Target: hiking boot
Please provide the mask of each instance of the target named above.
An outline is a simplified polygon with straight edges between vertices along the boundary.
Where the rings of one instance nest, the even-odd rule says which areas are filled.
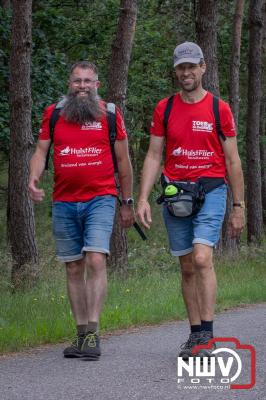
[[[209,340],[213,338],[213,336],[212,332],[208,331],[201,331],[200,334],[200,338],[198,344],[202,345],[204,344],[208,344]],[[213,343],[211,348],[209,349],[200,349],[198,353],[197,352],[197,356],[202,357],[214,357],[214,355],[212,355],[212,351],[216,349],[216,347],[215,343]]]
[[[188,357],[194,357],[193,353],[192,355],[192,350],[199,342],[201,336],[201,332],[193,332],[195,333],[191,333],[188,339],[185,343],[181,345],[181,349],[182,349],[178,356],[181,357],[183,357],[181,358],[186,361],[190,358]]]
[[[80,335],[77,334],[70,346],[64,349],[63,354],[65,358],[78,358],[82,357],[82,353],[81,350],[82,346],[85,336],[84,334]]]
[[[101,354],[100,344],[100,340],[98,335],[94,332],[88,332],[84,338],[81,348],[82,356],[82,358],[89,360],[98,360]]]

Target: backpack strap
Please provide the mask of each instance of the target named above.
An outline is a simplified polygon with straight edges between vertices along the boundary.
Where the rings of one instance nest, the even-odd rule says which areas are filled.
[[[107,118],[109,133],[109,137],[113,162],[114,166],[114,170],[116,174],[118,172],[117,161],[114,147],[116,139],[117,132],[116,127],[116,107],[114,103],[108,103],[106,104],[107,112]]]
[[[45,170],[48,170],[48,167],[51,149],[53,142],[54,132],[55,126],[60,116],[60,113],[65,103],[66,99],[64,98],[61,100],[56,104],[54,109],[52,113],[49,121],[49,125],[50,137],[51,141],[47,152],[45,164]]]
[[[226,137],[223,132],[221,128],[220,118],[219,107],[219,99],[218,97],[213,95],[213,113],[214,113],[216,129],[218,136],[220,136],[224,142],[226,139]]]
[[[171,111],[173,105],[174,95],[173,95],[169,97],[167,101],[166,107],[164,112],[164,116],[163,123],[165,131],[167,130],[168,121]]]

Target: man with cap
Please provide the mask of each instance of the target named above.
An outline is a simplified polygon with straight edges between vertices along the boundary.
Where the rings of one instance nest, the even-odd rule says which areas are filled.
[[[151,133],[149,149],[144,162],[138,203],[137,214],[144,227],[150,228],[152,222],[150,205],[148,199],[153,186],[158,177],[163,150],[166,143],[166,153],[162,177],[163,183],[178,185],[180,181],[190,184],[200,183],[205,193],[205,199],[201,208],[196,214],[185,217],[175,216],[170,213],[166,204],[163,204],[163,216],[168,236],[171,254],[179,258],[182,277],[182,293],[187,311],[190,325],[190,334],[179,355],[185,360],[192,355],[192,350],[195,345],[207,343],[213,336],[213,325],[216,297],[216,278],[213,262],[213,250],[218,242],[226,208],[227,179],[231,187],[233,198],[233,206],[229,221],[229,228],[232,236],[238,236],[243,230],[245,221],[244,212],[244,186],[242,169],[237,147],[235,125],[229,105],[220,99],[218,103],[221,128],[223,139],[218,135],[213,108],[213,95],[202,87],[202,78],[206,70],[206,66],[201,48],[196,43],[186,42],[177,46],[174,52],[174,66],[177,79],[181,90],[173,96],[172,107],[166,125],[165,121],[165,110],[169,99],[165,98],[158,103],[154,111],[150,132]],[[203,357],[211,355],[210,351],[202,350],[196,355]]]

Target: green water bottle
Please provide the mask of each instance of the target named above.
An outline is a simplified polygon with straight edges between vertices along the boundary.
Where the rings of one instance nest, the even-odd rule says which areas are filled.
[[[171,185],[167,185],[164,191],[165,196],[170,197],[174,196],[176,195],[178,191],[176,187],[175,186],[170,184]]]

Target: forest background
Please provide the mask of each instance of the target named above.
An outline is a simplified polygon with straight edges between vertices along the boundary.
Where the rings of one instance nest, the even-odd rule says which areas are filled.
[[[100,94],[103,99],[110,97],[113,77],[112,65],[123,5],[127,6],[130,12],[135,12],[136,24],[131,38],[133,43],[127,73],[125,97],[119,104],[123,111],[130,142],[130,150],[134,172],[136,193],[149,140],[149,128],[154,107],[159,100],[176,92],[177,88],[173,67],[173,51],[176,45],[184,41],[200,41],[200,17],[206,20],[215,35],[208,40],[215,42],[213,60],[217,67],[218,76],[212,83],[214,92],[219,93],[224,100],[230,101],[234,27],[236,23],[236,8],[242,3],[243,13],[238,82],[239,84],[238,143],[245,176],[249,229],[241,239],[232,244],[227,253],[222,243],[217,255],[217,270],[221,285],[218,297],[218,310],[231,306],[253,302],[265,301],[265,248],[264,229],[266,221],[265,141],[266,56],[265,1],[215,1],[141,0],[137,1],[121,0],[92,1],[78,0],[52,0],[44,1],[32,0],[32,30],[30,58],[30,94],[32,101],[30,133],[36,141],[43,110],[48,104],[55,102],[66,92],[69,67],[78,60],[85,59],[96,63],[99,69],[99,78],[102,83]],[[61,340],[67,337],[73,328],[64,286],[64,271],[55,259],[53,239],[51,233],[51,208],[52,170],[45,174],[42,184],[46,191],[45,202],[34,207],[34,238],[37,255],[30,272],[23,263],[19,264],[14,246],[19,240],[15,233],[20,232],[17,215],[13,210],[21,208],[18,200],[12,202],[12,193],[19,179],[18,171],[12,177],[12,150],[19,142],[12,133],[12,119],[19,119],[19,110],[12,96],[12,72],[21,61],[14,56],[14,31],[12,39],[12,19],[17,1],[0,0],[0,159],[1,163],[0,180],[1,221],[0,232],[1,275],[0,279],[1,295],[0,326],[1,350],[14,349],[38,343]],[[185,316],[179,288],[179,271],[177,262],[168,255],[166,234],[163,228],[159,210],[154,201],[161,188],[157,184],[151,196],[154,218],[154,223],[147,242],[142,242],[133,228],[128,231],[123,253],[117,266],[115,262],[110,264],[110,290],[101,323],[106,330]],[[258,145],[250,158],[250,141]],[[250,118],[256,114],[257,129]],[[254,57],[253,48],[259,53],[259,58]],[[252,76],[256,82],[259,86],[252,86]],[[29,157],[25,156],[24,164],[28,165]],[[251,175],[255,167],[257,174],[255,178]],[[17,146],[23,156],[23,149]]]

